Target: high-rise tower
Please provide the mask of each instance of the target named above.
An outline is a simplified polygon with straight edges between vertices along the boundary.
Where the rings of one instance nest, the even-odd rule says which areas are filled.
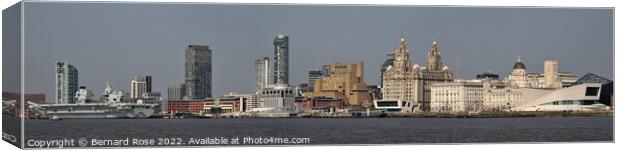
[[[287,35],[283,34],[279,34],[275,39],[273,43],[274,47],[274,83],[277,84],[288,84],[289,82],[289,39]]]
[[[211,96],[212,75],[212,64],[211,57],[212,51],[209,46],[203,45],[189,45],[185,52],[186,57],[185,70],[185,74],[186,96],[190,99],[203,99]]]
[[[256,90],[259,90],[263,88],[269,84],[270,68],[270,61],[268,57],[263,57],[265,58],[257,59],[255,62],[255,85]]]
[[[78,90],[79,89],[78,84],[79,86],[78,79],[78,69],[64,61],[62,62],[57,62],[56,65],[56,103],[59,104],[75,103],[76,101],[75,94]]]

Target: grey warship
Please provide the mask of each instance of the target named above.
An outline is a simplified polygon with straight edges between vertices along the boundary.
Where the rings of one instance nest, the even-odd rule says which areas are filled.
[[[145,104],[142,100],[138,100],[135,102],[124,102],[124,99],[127,97],[125,91],[114,91],[108,83],[104,93],[103,93],[102,98],[105,102],[92,102],[93,93],[82,85],[75,95],[77,102],[69,104],[39,104],[31,102],[28,102],[28,106],[40,114],[40,118],[45,119],[57,120],[64,119],[101,118],[145,118],[149,117],[155,113],[155,110],[160,104]]]

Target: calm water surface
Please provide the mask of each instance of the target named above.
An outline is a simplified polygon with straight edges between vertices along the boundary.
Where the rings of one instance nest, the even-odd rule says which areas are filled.
[[[303,137],[310,138],[310,144],[368,144],[421,143],[477,143],[500,142],[565,142],[588,141],[613,141],[613,117],[549,117],[547,118],[361,118],[339,119],[309,118],[254,118],[232,119],[78,119],[57,121],[41,120],[26,120],[26,140],[33,139],[85,138],[112,139],[137,138],[161,138],[166,137],[187,139],[192,138],[217,137],[275,137],[288,138]]]

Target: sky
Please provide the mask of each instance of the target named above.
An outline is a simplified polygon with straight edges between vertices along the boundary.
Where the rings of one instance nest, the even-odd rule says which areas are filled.
[[[27,93],[46,93],[48,102],[53,101],[55,88],[54,71],[56,61],[65,60],[79,69],[79,84],[88,87],[98,98],[105,87],[105,82],[109,80],[113,88],[128,91],[132,77],[141,74],[153,76],[153,88],[165,96],[169,85],[184,83],[184,52],[189,44],[210,45],[213,56],[213,95],[218,96],[230,92],[251,93],[254,87],[254,60],[267,56],[273,60],[273,40],[280,32],[289,35],[289,49],[290,84],[307,83],[307,72],[324,64],[339,63],[355,63],[360,60],[364,61],[366,83],[372,85],[379,84],[380,67],[388,54],[397,50],[400,37],[406,38],[413,64],[426,65],[426,54],[430,49],[433,37],[438,40],[443,63],[453,70],[457,59],[460,63],[460,74],[465,79],[472,79],[477,74],[490,70],[505,79],[509,73],[519,54],[530,72],[543,72],[544,59],[558,59],[560,71],[574,73],[580,76],[590,72],[613,80],[613,9],[567,8],[452,7],[374,6],[277,5],[178,4],[127,3],[25,3],[25,88]]]

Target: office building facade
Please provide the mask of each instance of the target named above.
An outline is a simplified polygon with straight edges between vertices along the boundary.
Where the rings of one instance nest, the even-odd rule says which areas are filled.
[[[185,68],[185,74],[186,96],[190,99],[204,99],[211,96],[212,88],[212,51],[209,46],[203,45],[189,45],[185,52],[186,59]]]

